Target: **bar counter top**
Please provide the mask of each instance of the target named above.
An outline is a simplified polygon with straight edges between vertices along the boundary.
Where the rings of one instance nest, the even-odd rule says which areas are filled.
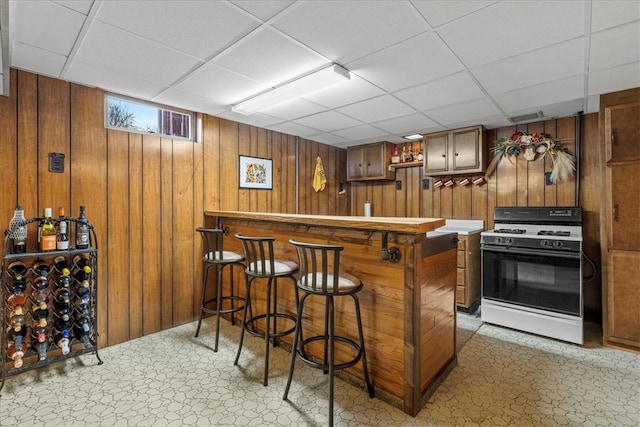
[[[208,216],[252,220],[257,220],[304,225],[322,226],[343,228],[358,229],[381,231],[390,231],[413,234],[421,234],[429,232],[445,225],[445,219],[441,218],[420,218],[386,217],[342,216],[316,215],[276,213],[268,213],[233,211],[206,211],[204,215]]]

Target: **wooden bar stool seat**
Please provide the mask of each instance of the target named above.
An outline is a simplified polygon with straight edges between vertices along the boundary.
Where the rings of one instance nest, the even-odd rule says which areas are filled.
[[[269,349],[269,345],[271,341],[274,347],[278,345],[278,339],[294,332],[296,320],[295,315],[278,310],[278,278],[289,278],[293,283],[296,305],[298,304],[298,293],[295,285],[296,279],[294,275],[299,268],[294,261],[276,259],[274,251],[274,237],[248,237],[239,233],[235,235],[242,244],[246,261],[245,275],[246,279],[246,301],[242,319],[241,335],[234,365],[238,364],[243,345],[244,333],[246,332],[253,336],[262,337],[265,341],[265,356],[263,385],[268,385]],[[265,298],[266,308],[263,313],[253,315],[253,304],[251,294],[251,289],[255,279],[266,279],[266,289]],[[263,325],[263,330],[258,329],[258,323]]]
[[[203,253],[202,257],[203,267],[203,275],[201,309],[195,337],[198,337],[204,313],[215,314],[216,318],[216,324],[214,352],[217,352],[218,348],[220,321],[221,314],[231,314],[231,322],[235,325],[235,318],[232,314],[239,311],[245,307],[245,298],[234,293],[233,266],[240,266],[244,268],[244,255],[231,251],[225,251],[223,248],[223,239],[225,232],[220,229],[213,229],[200,227],[195,229],[201,234],[203,241]],[[208,271],[213,267],[217,268],[217,276],[215,297],[207,298]],[[223,295],[223,287],[222,278],[223,270],[225,266],[229,266],[229,275],[230,279],[229,286],[229,295]],[[223,301],[227,301],[227,307],[223,307]]]
[[[292,348],[291,359],[288,379],[283,398],[287,401],[294,370],[295,360],[299,359],[309,366],[320,369],[329,374],[329,425],[333,425],[334,372],[356,365],[361,360],[365,383],[369,396],[373,398],[375,394],[374,388],[370,381],[367,367],[365,345],[359,303],[357,294],[363,287],[362,281],[352,275],[340,272],[340,254],[345,247],[337,245],[324,245],[298,242],[290,238],[289,243],[295,246],[298,254],[299,276],[296,285],[301,294],[299,301],[296,326]],[[358,337],[355,339],[345,336],[335,334],[335,321],[334,298],[350,296],[354,303]],[[302,334],[305,305],[309,296],[320,296],[324,298],[325,320],[323,334],[308,335],[304,340]],[[336,344],[347,349],[341,352],[340,361],[336,363]]]

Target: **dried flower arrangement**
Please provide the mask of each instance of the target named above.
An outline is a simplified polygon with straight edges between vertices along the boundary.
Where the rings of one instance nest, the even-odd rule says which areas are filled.
[[[495,156],[488,167],[485,176],[488,177],[494,172],[503,157],[519,156],[521,153],[527,161],[534,161],[542,159],[549,154],[552,164],[552,170],[550,178],[552,183],[569,179],[575,173],[575,158],[567,149],[543,134],[536,132],[529,134],[521,132],[516,132],[508,138],[501,138],[496,141],[494,150]]]

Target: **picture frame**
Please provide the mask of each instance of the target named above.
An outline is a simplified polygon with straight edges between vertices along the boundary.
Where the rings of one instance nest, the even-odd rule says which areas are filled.
[[[264,189],[272,189],[273,176],[272,159],[239,155],[239,188]]]

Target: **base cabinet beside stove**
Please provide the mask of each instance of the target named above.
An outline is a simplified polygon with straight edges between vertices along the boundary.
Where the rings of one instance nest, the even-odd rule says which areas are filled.
[[[457,257],[457,278],[456,299],[457,307],[463,311],[471,312],[475,312],[480,303],[480,295],[481,291],[480,286],[481,271],[480,264],[480,232],[464,235],[458,234]]]

